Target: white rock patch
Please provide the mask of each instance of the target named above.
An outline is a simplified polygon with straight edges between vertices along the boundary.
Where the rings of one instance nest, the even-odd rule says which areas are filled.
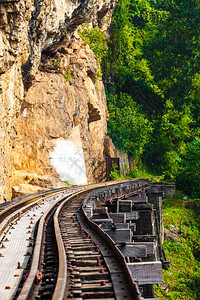
[[[61,180],[64,181],[68,181],[69,183],[78,185],[83,184],[87,184],[87,178],[86,173],[84,156],[82,147],[80,147],[76,148],[74,142],[68,141],[58,141],[56,142],[57,146],[53,149],[55,150],[54,152],[50,152],[50,158],[51,166],[55,167],[57,172],[59,175]]]

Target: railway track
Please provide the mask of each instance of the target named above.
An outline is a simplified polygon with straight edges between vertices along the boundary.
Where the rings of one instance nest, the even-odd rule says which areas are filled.
[[[78,189],[73,190],[65,189],[67,190],[52,191],[42,195],[33,197],[28,197],[28,199],[22,199],[18,202],[12,204],[1,211],[0,216],[1,220],[0,227],[0,248],[1,270],[0,293],[0,299],[15,299],[20,292],[27,278],[29,278],[30,269],[34,266],[34,262],[40,255],[41,242],[44,230],[44,224],[50,215],[54,207],[56,207],[57,202],[61,201],[69,194],[73,193]],[[33,280],[35,280],[35,272]],[[34,268],[37,268],[36,263]]]
[[[134,245],[132,245],[135,225],[129,220],[138,214],[132,210],[136,202],[136,198],[126,201],[127,198],[148,191],[152,186],[151,182],[142,179],[123,183],[100,185],[64,190],[41,196],[23,203],[17,203],[10,214],[7,212],[0,225],[1,233],[1,245],[5,241],[17,219],[21,222],[23,217],[23,224],[26,220],[33,224],[25,227],[26,235],[26,247],[28,247],[24,261],[14,267],[13,277],[18,277],[18,281],[13,284],[13,278],[10,284],[0,287],[0,295],[2,299],[17,299],[21,300],[40,299],[72,299],[76,300],[89,299],[115,299],[119,300],[126,299],[153,299],[152,282],[160,283],[162,278],[158,280],[148,280],[145,284],[133,275],[134,264],[129,263],[137,259],[136,254],[126,254],[125,248],[134,246],[144,256],[144,261],[155,261],[157,267],[156,272],[161,272],[161,266],[158,245],[154,242],[153,231],[151,236],[145,234],[145,239],[149,236],[145,243],[141,235],[138,243],[138,235],[135,235],[136,240]],[[128,229],[131,237],[130,242],[118,241],[112,234],[118,234],[120,230],[116,229],[116,224],[110,216],[119,213],[125,209],[122,213],[127,219],[126,223],[117,225]],[[1,254],[5,251],[1,247],[0,259],[6,258],[7,254]],[[41,211],[38,217],[33,217],[35,210]],[[149,249],[157,245],[153,255]],[[146,202],[140,200],[140,206]],[[154,271],[152,267],[152,277],[154,277]],[[128,204],[130,211],[126,212]],[[111,229],[111,234],[107,228]],[[115,213],[111,212],[116,209]]]
[[[118,262],[116,256],[105,241],[96,232],[95,233],[85,221],[81,209],[81,205],[84,198],[79,196],[71,205],[67,204],[62,211],[60,219],[61,233],[67,257],[67,274],[66,299],[76,298],[83,299],[107,299],[111,300],[116,299],[139,299],[136,290],[133,290],[126,280],[127,279]]]

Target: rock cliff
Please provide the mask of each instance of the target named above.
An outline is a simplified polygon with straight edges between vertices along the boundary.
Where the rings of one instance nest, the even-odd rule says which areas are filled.
[[[79,171],[76,167],[72,172],[79,182],[86,180],[90,182],[101,180],[104,175],[104,141],[107,129],[106,124],[108,118],[104,88],[101,78],[97,77],[98,65],[95,55],[88,46],[82,41],[77,32],[78,26],[88,21],[94,26],[98,26],[106,32],[109,26],[112,13],[116,0],[73,0],[69,1],[61,0],[4,0],[0,5],[0,112],[1,116],[0,121],[0,202],[9,200],[13,197],[24,193],[36,191],[39,185],[43,188],[52,188],[61,184],[60,178],[68,181],[69,173],[67,169],[62,175],[59,167],[65,164],[66,160],[76,164],[77,160],[85,166]]]

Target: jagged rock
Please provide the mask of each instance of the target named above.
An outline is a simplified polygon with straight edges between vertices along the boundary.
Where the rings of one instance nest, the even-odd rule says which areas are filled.
[[[43,191],[48,190],[47,188],[43,188],[39,186],[37,186],[26,184],[20,184],[16,186],[13,186],[12,189],[12,198],[15,198],[20,197],[27,194],[37,193],[39,191]]]
[[[170,231],[175,234],[180,234],[181,232],[179,228],[171,224],[170,227]]]
[[[106,132],[106,122],[108,118],[104,88],[101,80],[96,80],[96,75],[98,71],[98,64],[95,56],[87,45],[82,42],[76,30],[78,26],[84,22],[88,22],[103,29],[108,35],[107,31],[116,0],[59,1],[49,0],[40,1],[23,0],[13,3],[1,2],[0,27],[0,99],[2,104],[0,108],[0,157],[1,161],[0,172],[0,202],[12,199],[12,187],[25,182],[16,174],[18,170],[27,173],[35,173],[39,176],[48,175],[57,176],[56,170],[51,166],[49,154],[54,148],[57,140],[66,140],[73,136],[73,132],[79,132],[78,143],[82,143],[84,154],[88,181],[93,182],[102,178],[105,168],[103,154],[103,145]],[[44,182],[37,181],[42,186]],[[58,59],[57,66],[54,59]]]
[[[173,226],[169,229],[166,229],[165,227],[164,234],[165,239],[168,239],[172,241],[181,242],[181,240],[178,234],[180,233],[180,230],[176,227],[172,225],[170,226]]]
[[[104,152],[107,157],[115,157],[116,153],[116,150],[111,138],[107,136],[106,136],[104,140]]]
[[[15,173],[13,177],[12,198],[20,197],[21,196],[30,193],[34,193],[40,191],[56,188],[66,187],[67,185],[63,182],[61,182],[58,175],[56,174],[50,175],[38,176],[35,172],[34,174],[21,171],[15,171]]]
[[[167,294],[169,290],[169,288],[168,284],[164,283],[159,285]]]
[[[53,152],[57,142],[62,140],[71,141],[82,146],[84,154],[88,181],[93,182],[99,178],[98,169],[98,164],[104,163],[103,148],[104,139],[107,129],[106,122],[108,117],[106,105],[106,101],[104,89],[102,82],[96,78],[95,84],[87,73],[97,73],[98,69],[97,61],[93,53],[90,49],[81,39],[74,38],[68,43],[62,46],[62,53],[51,58],[44,55],[40,67],[40,71],[37,72],[31,86],[26,93],[25,99],[23,100],[20,113],[17,122],[18,142],[13,150],[14,160],[14,165],[16,169],[27,170],[32,173],[36,172],[42,175],[53,171],[50,162],[50,152]],[[67,54],[63,54],[63,49],[70,49],[76,42],[76,60],[71,62],[71,57],[74,57],[74,51],[71,55]],[[82,64],[83,67],[80,73],[80,64]],[[82,54],[85,53],[85,57],[81,59]],[[70,75],[66,80],[66,74]],[[58,66],[54,63],[59,61]],[[52,69],[51,73],[47,70]]]

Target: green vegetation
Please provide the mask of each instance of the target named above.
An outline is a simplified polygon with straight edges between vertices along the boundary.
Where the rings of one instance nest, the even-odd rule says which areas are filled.
[[[123,93],[118,94],[120,95],[110,95],[108,105],[110,117],[110,121],[108,125],[108,134],[112,135],[113,140],[116,146],[120,149],[124,149],[135,157],[140,156],[143,152],[145,144],[149,141],[150,133],[152,132],[152,128],[151,124],[141,111],[140,113],[140,108],[132,99],[130,95]]]
[[[158,181],[163,178],[154,176],[153,175],[148,173],[148,171],[143,167],[145,166],[140,165],[135,167],[134,171],[128,171],[127,167],[125,165],[125,169],[126,175],[121,174],[117,169],[117,165],[114,163],[113,162],[112,169],[110,175],[110,180],[113,181],[118,180],[122,180],[136,178],[147,178],[153,182],[158,182]]]
[[[188,143],[185,154],[183,155],[181,163],[181,168],[176,178],[178,187],[182,190],[187,194],[191,194],[192,197],[200,198],[200,186],[199,188],[200,182],[200,139],[196,137],[191,143]]]
[[[108,42],[108,49],[103,53],[102,68],[104,81],[106,85],[106,89],[110,118],[108,126],[108,132],[117,148],[126,150],[133,159],[138,170],[141,165],[152,174],[160,176],[165,180],[177,180],[178,185],[189,195],[196,197],[200,195],[198,190],[200,174],[199,162],[200,152],[199,142],[200,136],[200,58],[200,28],[196,25],[200,20],[200,7],[198,1],[174,0],[165,1],[143,0],[118,0],[111,25],[111,36]]]
[[[180,229],[180,233],[178,236],[181,242],[166,239],[164,243],[164,247],[167,258],[171,258],[171,268],[167,270],[163,270],[163,275],[164,283],[167,284],[169,290],[166,291],[156,285],[154,289],[157,297],[161,299],[182,300],[197,300],[200,294],[200,236],[200,200],[181,200],[178,197],[173,199],[165,199],[164,202],[163,213],[165,228],[169,229],[173,225]]]
[[[64,181],[64,183],[65,183],[70,187],[74,185],[68,182],[69,181]]]
[[[88,44],[95,54],[97,58],[97,60],[99,64],[99,70],[97,76],[100,77],[102,76],[101,65],[103,57],[106,55],[108,48],[105,35],[99,28],[95,27],[96,28],[92,28],[87,24],[83,24],[82,26],[82,30],[79,30],[79,33],[83,40],[84,41]]]
[[[105,84],[110,118],[108,125],[108,133],[117,148],[126,150],[134,161],[136,170],[140,170],[141,166],[149,173],[160,176],[165,180],[176,180],[179,188],[192,197],[200,197],[199,186],[200,170],[199,166],[200,148],[199,144],[200,136],[200,27],[196,24],[200,24],[200,5],[198,0],[171,0],[163,1],[151,0],[118,0],[116,6],[111,25],[110,39],[106,40],[105,34],[98,28],[93,28],[85,24],[79,32],[83,40],[88,43],[96,55],[101,68],[98,75],[102,75]]]
[[[200,5],[198,0],[118,0],[116,6],[111,26],[110,38],[107,42],[105,36],[98,28],[83,27],[81,36],[90,46],[96,55],[101,68],[106,90],[110,119],[108,125],[108,134],[112,138],[116,148],[125,150],[134,161],[135,169],[128,175],[132,177],[145,177],[149,174],[160,176],[161,180],[175,180],[179,189],[195,200],[164,199],[164,222],[167,229],[173,225],[180,229],[179,241],[165,240],[164,247],[167,258],[171,258],[172,268],[163,271],[164,282],[167,284],[168,290],[155,286],[156,296],[161,299],[182,300],[199,299],[200,289],[200,202],[200,171],[200,26]],[[115,180],[119,179],[119,174],[115,167],[111,172],[111,178]],[[157,181],[157,176],[151,178]]]
[[[115,181],[121,179],[118,168],[117,164],[113,163],[112,165],[112,169],[110,173],[110,179],[111,181]]]
[[[65,74],[65,79],[68,83],[71,79],[71,73],[69,69],[68,69],[66,73]]]
[[[61,63],[60,58],[61,57],[57,57],[55,61],[54,62],[54,66],[57,68],[61,67],[60,66],[60,61]]]

